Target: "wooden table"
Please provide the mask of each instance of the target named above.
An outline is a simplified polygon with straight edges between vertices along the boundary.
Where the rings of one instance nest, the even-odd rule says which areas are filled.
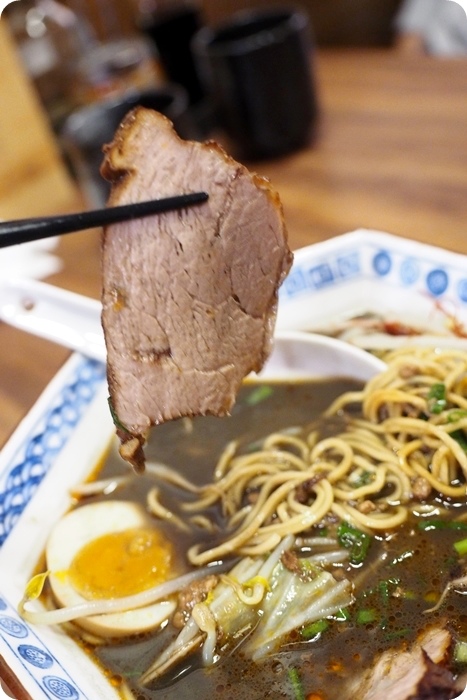
[[[445,60],[423,57],[404,57],[388,50],[328,50],[316,56],[316,70],[321,110],[319,133],[312,147],[282,160],[254,165],[257,171],[269,177],[282,195],[292,249],[361,227],[374,228],[467,253],[467,60]],[[0,445],[4,442],[69,354],[67,350],[0,324]],[[100,290],[99,267],[99,232],[88,232],[62,238],[58,251],[64,262],[64,270],[50,279],[51,283],[98,298]],[[56,203],[51,190],[49,205],[52,214]]]

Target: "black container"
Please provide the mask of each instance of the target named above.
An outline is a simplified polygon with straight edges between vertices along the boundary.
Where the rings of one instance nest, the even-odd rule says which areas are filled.
[[[174,3],[171,9],[165,8],[164,11],[149,13],[140,18],[138,25],[139,29],[147,36],[157,49],[159,59],[166,76],[170,81],[181,85],[186,89],[192,104],[198,103],[203,98],[203,91],[194,62],[191,46],[192,39],[201,26],[201,19],[199,11],[194,5],[182,3]]]
[[[237,157],[245,159],[260,159],[282,156],[305,146],[313,136],[318,109],[312,67],[312,43],[308,17],[300,10],[280,9],[237,12],[229,21],[216,28],[203,28],[196,34],[192,46],[200,76],[212,101],[220,125],[232,142],[232,149]]]
[[[168,85],[162,88],[149,89],[141,91],[132,91],[120,97],[103,100],[77,110],[67,120],[61,133],[61,142],[73,172],[89,204],[98,207],[104,205],[110,192],[110,185],[100,174],[100,169],[103,159],[103,145],[111,142],[116,130],[127,113],[138,105],[158,111],[168,117],[181,137],[186,138],[197,138],[197,131],[192,122],[188,109],[189,105],[188,97],[183,87]]]

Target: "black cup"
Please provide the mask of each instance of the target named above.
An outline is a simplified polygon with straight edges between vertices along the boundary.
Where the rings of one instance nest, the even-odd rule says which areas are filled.
[[[197,134],[189,114],[189,101],[186,91],[179,86],[170,85],[160,88],[129,92],[120,97],[103,100],[77,110],[68,118],[60,135],[62,146],[71,168],[89,204],[98,208],[106,203],[110,190],[110,185],[100,174],[100,169],[103,159],[103,146],[111,142],[118,127],[127,113],[138,105],[158,111],[168,117],[181,137],[186,138],[196,138]]]
[[[232,149],[237,157],[247,159],[260,159],[281,156],[305,146],[312,138],[318,110],[312,68],[312,43],[308,17],[302,10],[280,9],[237,12],[225,23],[214,29],[205,27],[195,35],[192,46],[201,79],[213,102],[213,107],[219,123],[232,141]]]
[[[169,81],[183,86],[187,90],[191,104],[197,104],[203,99],[203,93],[192,55],[190,44],[193,37],[202,25],[201,15],[199,10],[194,4],[182,2],[175,2],[171,4],[167,3],[164,11],[148,12],[141,15],[138,22],[139,28],[150,40],[156,47],[158,58]]]

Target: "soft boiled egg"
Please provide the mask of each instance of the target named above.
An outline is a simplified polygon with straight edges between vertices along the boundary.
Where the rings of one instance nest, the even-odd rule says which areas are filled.
[[[91,600],[119,598],[146,590],[178,575],[174,547],[164,533],[156,527],[142,506],[131,502],[113,500],[98,502],[83,506],[69,512],[57,523],[48,540],[45,554],[50,583],[58,605],[71,606]],[[166,600],[137,609],[122,612],[102,614],[78,619],[77,624],[90,631],[101,636],[121,636],[149,631],[159,626],[167,620],[175,608],[174,600]]]

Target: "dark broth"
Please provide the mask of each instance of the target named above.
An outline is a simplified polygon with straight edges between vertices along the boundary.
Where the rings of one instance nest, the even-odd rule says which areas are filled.
[[[178,700],[185,698],[228,698],[232,700],[297,697],[292,686],[290,671],[299,675],[306,696],[330,700],[354,697],[350,682],[370,667],[376,654],[391,647],[406,648],[427,625],[448,623],[455,637],[467,637],[467,602],[464,596],[451,596],[439,612],[424,616],[423,611],[435,602],[448,581],[460,571],[453,545],[463,534],[449,529],[420,532],[414,519],[388,537],[373,538],[369,557],[361,568],[344,567],[345,574],[356,584],[356,603],[351,607],[349,619],[331,621],[327,629],[310,640],[301,639],[299,632],[290,638],[281,652],[257,665],[243,658],[241,648],[209,669],[202,669],[197,655],[190,657],[155,687],[143,690],[137,687],[137,679],[175,635],[170,627],[156,634],[97,647],[94,653],[110,674],[126,679],[138,699],[153,700]],[[258,440],[275,431],[313,423],[336,396],[348,390],[355,390],[358,385],[345,379],[324,382],[266,385],[271,391],[259,385],[245,385],[230,418],[196,418],[188,427],[183,419],[154,428],[147,451],[148,459],[167,464],[199,484],[210,481],[219,455],[230,440],[238,439],[243,451],[251,448]],[[143,501],[154,480],[145,475],[136,478],[115,497]],[[99,476],[103,477],[128,471],[113,451]],[[187,536],[172,533],[183,555],[187,547],[200,538],[199,531]],[[164,502],[176,510],[178,490],[164,486]],[[326,430],[333,431],[335,421],[326,426]],[[464,505],[455,508],[457,517]]]

